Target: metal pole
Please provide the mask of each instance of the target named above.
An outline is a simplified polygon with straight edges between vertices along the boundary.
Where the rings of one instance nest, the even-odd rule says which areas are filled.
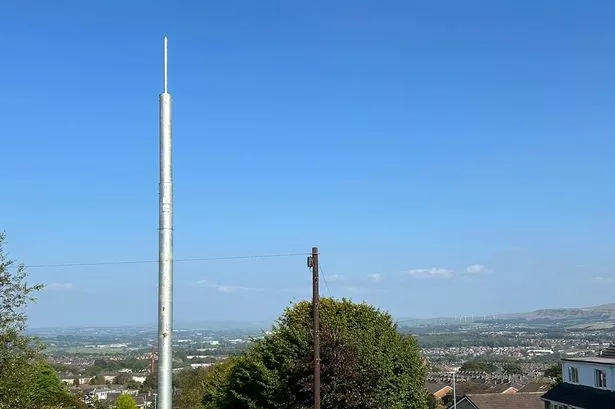
[[[454,409],[458,408],[457,407],[456,390],[456,381],[455,377],[456,375],[456,371],[453,371],[453,398],[454,400],[453,405]]]
[[[160,397],[161,409],[172,409],[172,313],[173,273],[173,198],[172,175],[172,140],[171,117],[171,96],[167,91],[167,37],[164,36],[164,60],[163,65],[164,91],[159,98],[160,128],[160,172],[159,195],[159,297],[158,320],[158,347],[159,355],[157,372],[158,376],[158,393]]]
[[[314,401],[314,409],[320,409],[321,405],[320,396],[320,337],[319,312],[319,278],[318,259],[319,253],[317,247],[312,247],[312,254],[313,290],[313,321],[314,343],[314,383],[313,387]]]

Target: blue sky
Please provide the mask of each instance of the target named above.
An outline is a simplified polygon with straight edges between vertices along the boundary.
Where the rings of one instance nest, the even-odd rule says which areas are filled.
[[[175,255],[184,258],[306,252],[318,245],[327,284],[322,293],[368,301],[403,317],[482,314],[611,302],[615,293],[615,211],[614,158],[615,66],[615,3],[608,1],[339,1],[119,2],[15,2],[3,5],[2,88],[2,192],[0,226],[8,235],[10,256],[31,264],[157,259],[158,94],[161,90],[161,46],[164,33],[170,36],[170,91],[174,96]],[[175,271],[175,320],[266,319],[275,318],[290,301],[310,296],[310,275],[303,256],[282,258],[177,263]],[[32,325],[106,325],[156,322],[157,264],[30,269],[31,279],[49,285],[29,311]]]

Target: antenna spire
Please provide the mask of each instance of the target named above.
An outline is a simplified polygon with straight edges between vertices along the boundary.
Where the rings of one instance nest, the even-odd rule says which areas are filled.
[[[164,65],[163,69],[164,85],[164,93],[168,93],[168,42],[168,38],[165,34],[164,39],[164,49],[163,54],[164,52],[163,65]]]

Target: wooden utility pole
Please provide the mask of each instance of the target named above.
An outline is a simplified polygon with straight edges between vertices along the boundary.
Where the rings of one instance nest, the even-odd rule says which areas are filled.
[[[318,259],[319,253],[317,247],[313,247],[311,256],[308,260],[308,266],[312,268],[313,282],[313,300],[312,304],[313,316],[314,353],[314,383],[313,387],[314,403],[314,409],[321,409],[320,392],[320,336],[319,313],[319,268]]]

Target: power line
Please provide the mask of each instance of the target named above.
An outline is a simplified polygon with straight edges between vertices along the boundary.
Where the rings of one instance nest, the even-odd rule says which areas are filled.
[[[143,264],[159,263],[159,260],[135,260],[133,261],[127,260],[121,261],[111,261],[93,262],[71,263],[45,264],[39,264],[25,265],[26,268],[43,268],[66,267],[80,267],[99,266],[120,265]],[[174,262],[187,262],[210,261],[238,260],[247,259],[281,258],[285,257],[304,256],[312,254],[303,252],[301,253],[269,254],[257,255],[230,256],[216,257],[206,257],[192,258],[174,259]],[[17,268],[18,266],[15,265],[11,267]]]
[[[333,297],[328,285],[325,274],[322,268],[322,264],[319,260],[319,270],[320,274],[322,277],[326,288],[330,298],[334,298]]]

